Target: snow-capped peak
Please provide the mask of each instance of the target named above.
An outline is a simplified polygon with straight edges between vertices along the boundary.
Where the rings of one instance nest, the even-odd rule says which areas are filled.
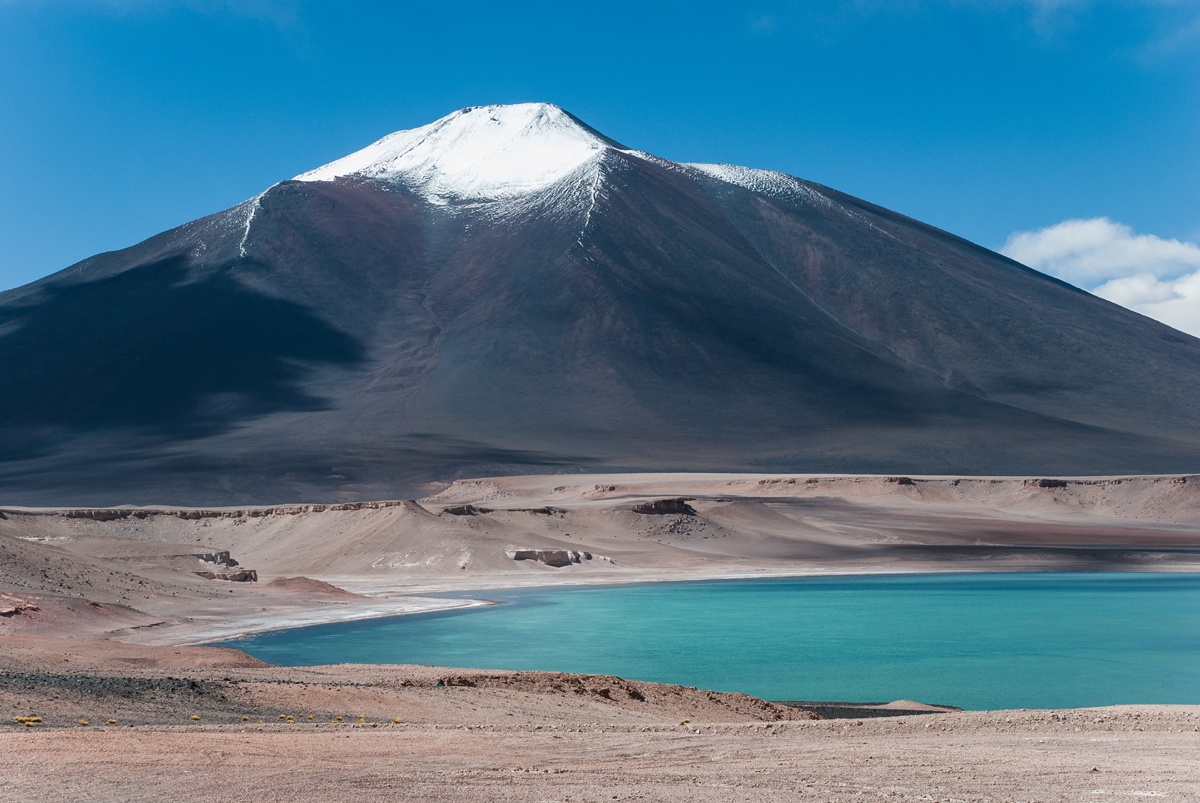
[[[600,135],[557,106],[541,103],[468,107],[422,127],[396,132],[353,154],[296,177],[300,181],[326,181],[345,176],[399,180],[433,198],[484,199],[513,197],[554,184],[608,148],[622,146]]]

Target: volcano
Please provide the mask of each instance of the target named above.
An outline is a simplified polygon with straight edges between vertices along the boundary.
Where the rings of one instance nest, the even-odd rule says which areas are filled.
[[[413,495],[435,483],[469,475],[616,470],[1059,475],[1200,472],[1200,341],[929,226],[826,187],[776,172],[719,164],[675,163],[619,144],[552,104],[465,108],[422,128],[395,133],[352,155],[275,185],[249,201],[116,252],[101,254],[26,286],[0,294],[0,499],[9,504],[234,503],[353,500]]]

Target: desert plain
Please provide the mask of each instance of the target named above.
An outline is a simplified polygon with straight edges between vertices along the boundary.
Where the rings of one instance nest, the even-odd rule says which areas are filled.
[[[433,487],[419,500],[211,508],[130,506],[78,509],[0,508],[0,765],[0,798],[17,800],[298,799],[537,800],[999,800],[1200,799],[1200,706],[1123,706],[1088,710],[964,712],[907,700],[862,706],[784,705],[741,695],[597,676],[468,668],[341,665],[293,668],[271,667],[235,650],[195,645],[248,632],[476,604],[493,588],[807,574],[968,571],[1200,571],[1200,476],[1054,477],[939,477],[716,474],[578,474],[471,479]]]

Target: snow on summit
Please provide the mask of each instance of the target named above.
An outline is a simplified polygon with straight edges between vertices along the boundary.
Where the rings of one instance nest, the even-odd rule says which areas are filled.
[[[707,176],[775,199],[831,205],[831,201],[807,183],[786,174],[725,164],[675,163],[641,151],[632,150],[604,136],[559,107],[545,102],[467,107],[421,127],[395,132],[352,154],[295,177],[299,181],[327,181],[350,176],[400,183],[438,206],[449,202],[514,200],[555,185],[573,174],[579,181],[573,186],[586,189],[591,198],[577,202],[595,204],[599,157],[610,148],[694,175]]]
[[[467,107],[422,127],[394,133],[359,151],[295,178],[301,181],[326,181],[347,175],[399,180],[433,198],[484,199],[511,197],[552,185],[616,144],[598,134],[555,105],[539,103]]]

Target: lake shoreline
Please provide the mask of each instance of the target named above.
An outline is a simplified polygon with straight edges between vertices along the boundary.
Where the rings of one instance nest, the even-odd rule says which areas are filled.
[[[475,597],[476,592],[621,587],[769,579],[904,576],[917,575],[1061,573],[1103,573],[1083,569],[1073,572],[1051,569],[1031,572],[1027,567],[958,566],[948,567],[926,566],[832,569],[691,572],[686,574],[649,572],[637,577],[582,576],[552,580],[546,577],[528,578],[507,577],[458,583],[380,585],[367,578],[327,578],[330,583],[366,599],[342,603],[335,609],[326,604],[300,611],[262,612],[250,615],[232,615],[221,621],[162,622],[137,633],[130,631],[112,633],[113,638],[141,644],[167,646],[200,646],[261,634],[341,622],[466,610],[497,604],[485,596]],[[1112,574],[1200,574],[1200,566],[1182,566],[1173,568],[1125,569]]]
[[[1000,572],[886,573],[725,578],[690,581],[526,587],[467,592],[471,598],[502,603],[476,615],[447,606],[426,616],[402,616],[331,623],[312,630],[277,630],[217,643],[281,666],[310,666],[326,662],[330,653],[355,664],[431,664],[511,670],[610,674],[633,679],[741,692],[772,700],[920,700],[979,710],[1149,703],[1200,704],[1200,674],[1186,668],[1200,665],[1200,653],[1189,638],[1187,612],[1200,605],[1200,573]],[[1106,646],[1120,646],[1120,661]]]
[[[502,603],[472,595],[489,591],[546,590],[581,588],[632,587],[665,584],[813,577],[876,576],[915,574],[972,573],[958,569],[939,571],[879,569],[875,571],[783,571],[694,573],[687,576],[651,576],[634,579],[594,577],[572,578],[555,582],[545,578],[522,582],[520,578],[508,578],[478,583],[449,584],[432,589],[425,585],[397,588],[392,585],[382,586],[350,578],[333,578],[338,586],[369,599],[361,603],[347,603],[344,609],[315,608],[308,612],[255,615],[245,622],[235,617],[220,623],[166,625],[176,631],[164,637],[159,633],[149,639],[136,638],[137,643],[167,646],[202,646],[220,641],[230,641],[248,636],[325,624],[466,610]]]
[[[236,508],[125,507],[86,509],[3,508],[0,541],[12,558],[0,568],[0,589],[22,613],[0,620],[0,634],[103,636],[133,643],[190,645],[243,634],[347,619],[394,615],[479,604],[461,599],[465,592],[537,586],[693,581],[769,576],[1022,571],[1200,571],[1200,475],[1056,478],[630,473],[496,477],[456,481],[424,499]],[[454,594],[456,601],[432,600],[439,593]]]

